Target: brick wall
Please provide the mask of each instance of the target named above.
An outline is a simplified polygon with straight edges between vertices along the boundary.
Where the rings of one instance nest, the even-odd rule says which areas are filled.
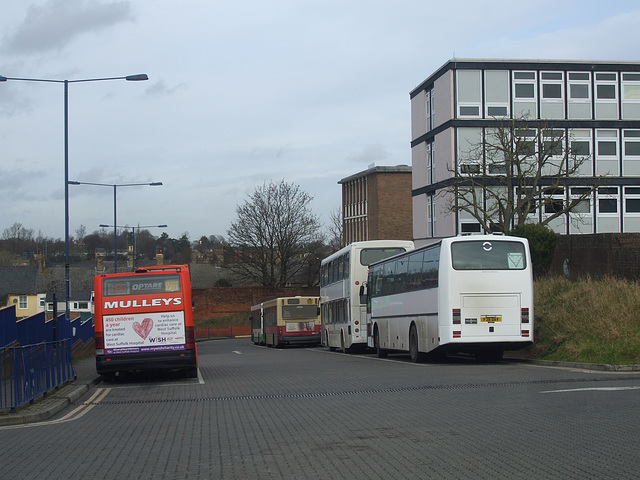
[[[218,287],[216,288],[196,288],[192,290],[194,305],[194,319],[199,320],[237,314],[245,314],[248,320],[251,307],[264,301],[279,297],[302,296],[319,296],[319,287],[277,289],[269,287]]]
[[[621,234],[615,233],[605,234],[571,235],[558,235],[550,270],[552,274],[564,275],[573,280],[589,275],[593,278],[598,278],[608,275],[635,280],[640,279],[640,234],[632,233]]]
[[[376,173],[371,176],[369,182],[369,239],[387,239],[408,240],[413,239],[411,183],[411,172],[401,173]]]

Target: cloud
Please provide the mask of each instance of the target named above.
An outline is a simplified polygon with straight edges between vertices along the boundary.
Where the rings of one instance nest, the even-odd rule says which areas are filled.
[[[159,96],[172,95],[180,89],[186,85],[183,83],[178,84],[172,87],[168,87],[164,81],[160,81],[155,83],[150,87],[146,89],[146,94],[152,96]]]
[[[370,144],[364,146],[361,151],[352,153],[348,157],[348,162],[353,163],[364,164],[368,165],[377,162],[386,162],[391,157],[388,151],[382,144]]]
[[[129,1],[122,1],[107,3],[99,3],[87,0],[51,0],[43,5],[32,5],[28,8],[26,16],[14,33],[5,36],[1,50],[10,54],[29,54],[61,49],[79,35],[89,32],[95,32],[125,21],[134,21]]]

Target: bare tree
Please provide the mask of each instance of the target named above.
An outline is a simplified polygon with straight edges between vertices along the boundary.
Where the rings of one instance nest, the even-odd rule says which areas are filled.
[[[330,212],[329,217],[328,234],[329,232],[329,246],[332,251],[336,251],[344,246],[343,219],[342,211],[341,207],[337,207],[336,209]]]
[[[543,225],[571,212],[579,213],[592,196],[595,189],[603,183],[602,177],[593,177],[589,166],[590,156],[582,154],[582,145],[578,142],[574,144],[565,129],[531,122],[526,119],[516,119],[485,129],[479,141],[462,147],[458,162],[450,187],[444,190],[449,194],[449,210],[453,212],[463,212],[474,218],[486,232],[497,231],[508,232],[514,227],[532,221],[532,215],[542,211],[545,215],[538,215],[534,220]],[[569,195],[569,187],[574,187]]]
[[[75,239],[77,244],[80,245],[84,245],[84,240],[87,234],[86,233],[86,227],[82,224],[76,229],[75,234],[76,232],[76,237]]]
[[[265,184],[254,191],[244,203],[236,208],[237,220],[232,223],[228,231],[228,244],[235,249],[236,259],[228,266],[235,272],[252,281],[265,286],[283,287],[299,274],[305,266],[306,247],[319,238],[320,225],[317,216],[310,211],[309,204],[313,197],[302,191],[298,185],[281,182]]]

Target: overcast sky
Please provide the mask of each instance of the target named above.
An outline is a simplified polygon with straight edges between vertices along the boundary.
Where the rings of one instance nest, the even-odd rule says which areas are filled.
[[[410,91],[451,58],[559,59],[637,61],[640,55],[640,5],[637,1],[563,0],[529,2],[460,0],[440,2],[420,0],[224,0],[27,0],[2,2],[0,9],[0,75],[8,77],[73,80],[147,73],[148,82],[102,81],[69,85],[69,178],[76,181],[111,184],[163,182],[161,187],[121,187],[117,189],[117,224],[122,225],[168,225],[167,229],[150,229],[155,236],[165,231],[175,239],[187,231],[191,240],[214,234],[226,236],[238,206],[262,183],[283,180],[298,184],[314,198],[311,207],[325,225],[342,200],[339,180],[372,165],[410,165]],[[62,84],[9,81],[0,84],[0,232],[17,222],[47,237],[64,238],[64,89]],[[70,234],[82,224],[90,234],[101,224],[113,224],[113,188],[70,185]]]

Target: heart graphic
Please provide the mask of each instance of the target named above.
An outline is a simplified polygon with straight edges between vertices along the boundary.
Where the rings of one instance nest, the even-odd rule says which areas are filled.
[[[133,323],[133,329],[143,340],[147,338],[153,327],[153,320],[150,318],[145,318],[141,323],[137,322],[137,321]]]

